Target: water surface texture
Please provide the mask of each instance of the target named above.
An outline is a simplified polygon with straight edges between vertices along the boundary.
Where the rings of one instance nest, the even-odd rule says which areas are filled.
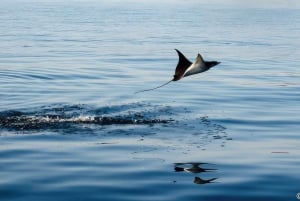
[[[210,5],[192,1],[67,1],[11,0],[1,1],[0,14],[0,199],[4,201],[25,201],[122,200],[126,201],[143,200],[197,201],[202,200],[297,200],[296,194],[300,192],[300,69],[300,11],[296,1],[277,2],[268,7],[268,0],[260,4],[247,5],[231,3],[226,5],[216,1]],[[187,77],[157,90],[136,94],[135,91],[155,87],[171,79],[178,60],[174,47],[180,50],[192,61],[199,51],[206,60],[216,60],[222,63],[207,72]]]

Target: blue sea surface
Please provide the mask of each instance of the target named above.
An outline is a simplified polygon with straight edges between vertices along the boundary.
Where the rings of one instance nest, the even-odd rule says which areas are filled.
[[[253,6],[218,3],[203,3],[196,1],[95,1],[64,1],[13,0],[0,2],[0,201],[25,201],[122,200],[126,201],[143,200],[185,201],[204,200],[249,200],[295,201],[300,192],[300,49],[300,6],[289,2],[268,8],[265,0],[263,6]],[[175,48],[180,50],[193,62],[199,52],[208,61],[215,60],[222,63],[204,73],[190,76],[153,91],[135,94],[136,91],[155,87],[172,79],[178,60]]]

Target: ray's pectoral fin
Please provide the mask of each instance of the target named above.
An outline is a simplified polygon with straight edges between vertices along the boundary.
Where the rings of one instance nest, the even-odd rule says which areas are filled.
[[[193,64],[191,65],[190,66],[185,72],[183,77],[189,76],[195,74],[200,73],[206,71],[206,67],[205,62],[201,55],[200,56],[199,52]]]
[[[174,81],[180,80],[184,75],[186,71],[192,64],[193,63],[189,61],[179,50],[175,49],[179,57],[179,60],[177,66],[175,70],[175,72],[173,80]]]
[[[205,65],[205,62],[203,58],[200,54],[199,52],[196,58],[195,64]]]

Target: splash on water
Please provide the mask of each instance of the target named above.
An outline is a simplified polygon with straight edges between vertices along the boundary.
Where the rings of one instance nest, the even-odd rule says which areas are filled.
[[[52,129],[61,129],[72,126],[84,125],[88,124],[103,125],[131,124],[138,125],[142,124],[146,125],[157,124],[165,124],[174,120],[172,118],[164,119],[160,118],[159,115],[154,112],[150,112],[144,107],[138,108],[143,111],[138,111],[137,108],[131,106],[125,105],[123,107],[119,106],[96,108],[92,108],[85,105],[63,105],[59,107],[51,107],[51,106],[35,109],[30,112],[15,111],[13,110],[0,112],[0,128],[5,128],[11,130],[29,130]]]

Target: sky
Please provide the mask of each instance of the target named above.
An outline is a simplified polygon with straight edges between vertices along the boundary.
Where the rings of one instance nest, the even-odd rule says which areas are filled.
[[[206,5],[211,7],[222,8],[273,8],[296,9],[300,9],[300,0],[208,0],[210,1],[204,0],[1,0],[1,2],[13,3],[34,2],[49,2],[54,3],[65,2],[63,3],[72,2],[79,2],[84,4],[88,4],[92,2],[96,3],[97,2],[103,4],[126,4],[130,3],[137,4],[150,4],[161,5],[163,6],[173,4],[176,6],[176,4],[180,5],[181,4],[191,4],[192,7],[199,5]],[[200,10],[204,7],[199,7]]]
[[[300,9],[300,0],[208,0],[210,1],[204,0],[108,0],[110,1],[104,0],[91,0],[94,1],[111,2],[120,3],[120,4],[128,2],[145,3],[157,3],[161,4],[174,3],[183,3],[200,4],[215,5],[219,5],[231,7],[253,8],[295,8]],[[77,0],[80,1],[86,1],[84,0]]]

